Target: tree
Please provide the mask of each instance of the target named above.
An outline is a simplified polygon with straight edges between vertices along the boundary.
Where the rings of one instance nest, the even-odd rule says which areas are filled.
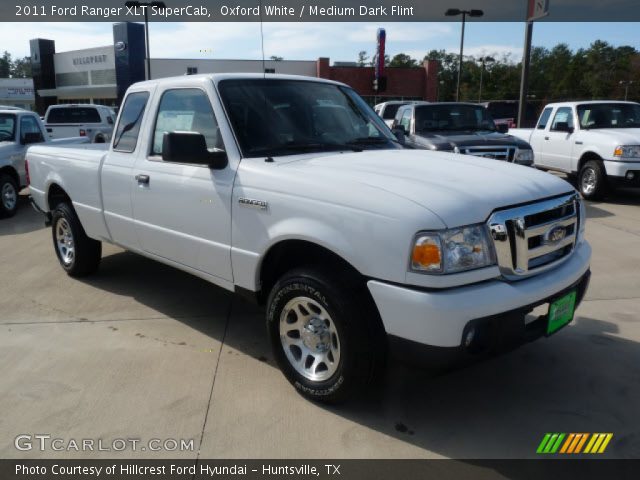
[[[361,51],[358,53],[358,57],[357,64],[359,67],[363,67],[367,66],[367,64],[369,57],[366,51]]]
[[[3,54],[0,58],[0,78],[9,78],[11,74],[12,63],[11,54],[5,50]]]
[[[282,61],[283,59],[283,57],[279,56],[272,55],[271,57],[270,55],[270,60],[275,61]]]
[[[31,63],[31,57],[25,57],[21,59],[16,59],[13,63],[11,71],[11,76],[15,78],[32,78]]]
[[[403,53],[396,54],[390,61],[389,64],[390,67],[417,67],[417,61],[409,56]]]

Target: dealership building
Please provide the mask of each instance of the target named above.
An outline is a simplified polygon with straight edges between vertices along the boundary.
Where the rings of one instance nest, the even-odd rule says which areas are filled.
[[[145,79],[146,69],[144,25],[136,23],[116,23],[113,27],[114,43],[110,45],[64,52],[56,52],[54,39],[34,39],[30,41],[35,109],[42,114],[49,105],[63,103],[91,103],[118,106],[126,90],[131,84]],[[351,86],[371,103],[392,99],[418,99],[435,101],[437,96],[437,61],[425,62],[421,67],[399,68],[389,68],[385,69],[386,85],[385,92],[376,92],[373,87],[375,73],[373,67],[360,67],[350,63],[336,63],[332,66],[328,57],[315,60],[247,60],[150,58],[151,78],[156,78],[203,73],[228,73],[233,72],[276,73],[311,76],[341,81]]]

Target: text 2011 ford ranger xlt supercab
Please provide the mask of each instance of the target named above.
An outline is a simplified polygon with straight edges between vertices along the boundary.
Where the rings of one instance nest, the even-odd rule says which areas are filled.
[[[379,373],[389,345],[405,352],[433,347],[462,354],[550,334],[569,323],[588,285],[591,249],[584,237],[585,213],[578,193],[564,180],[526,167],[453,154],[402,149],[384,123],[351,88],[339,83],[306,77],[219,74],[155,80],[132,85],[125,96],[109,150],[33,147],[28,152],[32,198],[52,224],[54,250],[67,273],[81,277],[98,269],[102,242],[109,242],[196,275],[222,287],[253,296],[266,303],[267,326],[276,359],[284,374],[301,393],[322,401],[344,399]],[[527,323],[524,315],[541,304],[550,304],[549,313]]]

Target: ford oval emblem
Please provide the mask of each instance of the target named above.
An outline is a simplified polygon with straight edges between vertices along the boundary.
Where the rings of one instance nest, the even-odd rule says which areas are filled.
[[[544,242],[547,244],[556,244],[562,241],[566,236],[567,231],[565,227],[557,225],[551,228],[545,233],[544,238]]]
[[[127,46],[126,43],[122,41],[119,41],[115,43],[114,47],[116,51],[120,52],[125,50]]]

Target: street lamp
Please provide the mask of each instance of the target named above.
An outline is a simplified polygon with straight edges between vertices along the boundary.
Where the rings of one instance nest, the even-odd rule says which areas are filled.
[[[167,8],[164,2],[160,1],[143,2],[139,1],[125,1],[125,7],[130,8],[142,8],[144,12],[145,22],[145,33],[146,55],[146,78],[147,80],[151,79],[150,49],[149,44],[148,17],[148,12],[149,8],[154,7],[161,9]]]
[[[462,15],[462,22],[461,37],[460,50],[459,65],[457,81],[456,97],[456,101],[459,101],[461,76],[463,60],[463,51],[464,39],[466,16],[475,17],[481,17],[485,13],[481,10],[472,9],[472,10],[449,9],[445,12],[445,16],[455,16]]]
[[[481,71],[480,78],[479,91],[478,102],[481,102],[482,97],[483,75],[485,68],[485,64],[494,62],[495,60],[494,58],[489,56],[485,56],[480,58],[481,64]]]
[[[624,100],[627,101],[628,99],[628,91],[630,86],[633,85],[634,81],[625,81],[623,80],[619,82],[619,85],[624,86],[625,90],[625,96]]]

